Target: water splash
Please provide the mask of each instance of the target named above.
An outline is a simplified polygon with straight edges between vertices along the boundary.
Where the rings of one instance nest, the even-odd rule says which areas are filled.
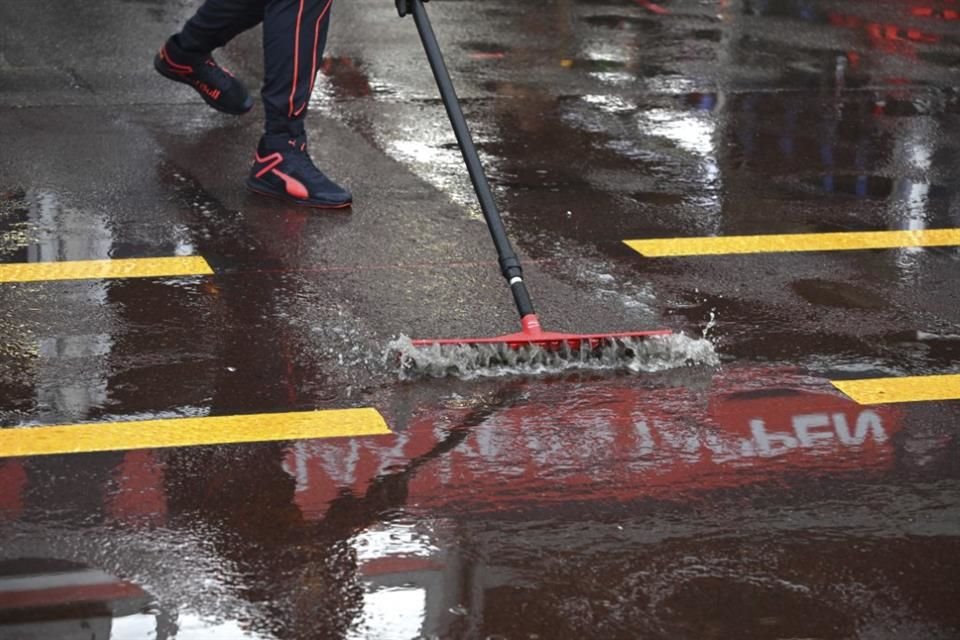
[[[560,351],[549,351],[534,345],[516,349],[503,345],[432,345],[428,347],[415,347],[409,337],[402,335],[387,344],[383,360],[388,367],[396,369],[402,379],[455,377],[466,379],[515,375],[533,375],[554,374],[574,370],[627,370],[637,373],[648,373],[689,366],[717,366],[720,362],[713,344],[709,340],[678,334],[642,339],[617,339],[600,349],[564,349]]]
[[[710,341],[709,332],[716,327],[718,323],[717,321],[715,308],[710,310],[709,314],[708,321],[704,327],[702,333],[702,339]]]

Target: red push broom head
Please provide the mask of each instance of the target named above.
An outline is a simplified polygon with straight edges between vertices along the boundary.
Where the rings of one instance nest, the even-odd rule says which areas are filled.
[[[570,334],[544,331],[536,315],[531,314],[521,318],[522,331],[495,337],[455,339],[423,339],[413,340],[412,344],[417,347],[429,347],[433,345],[449,346],[492,345],[502,345],[511,349],[521,349],[534,346],[547,351],[557,352],[569,350],[578,351],[585,349],[600,349],[616,340],[636,339],[640,340],[656,336],[670,335],[670,330],[595,334]]]

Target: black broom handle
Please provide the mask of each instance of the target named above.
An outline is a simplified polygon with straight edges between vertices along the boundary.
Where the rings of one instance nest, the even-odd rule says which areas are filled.
[[[509,283],[520,318],[534,313],[534,309],[522,277],[522,268],[509,240],[501,217],[496,205],[470,132],[422,0],[409,0],[409,4],[430,65],[465,162],[484,217],[498,254],[502,274]]]

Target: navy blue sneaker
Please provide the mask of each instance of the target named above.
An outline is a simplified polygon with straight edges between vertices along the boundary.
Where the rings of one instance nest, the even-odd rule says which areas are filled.
[[[154,63],[155,69],[165,77],[188,85],[194,88],[208,105],[219,111],[234,115],[241,115],[249,111],[253,107],[254,103],[245,87],[228,71],[216,63],[211,56],[204,54],[192,54],[181,49],[170,38],[155,56]]]
[[[343,208],[352,205],[352,196],[350,192],[327,178],[314,164],[307,151],[306,136],[291,137],[285,134],[271,134],[262,137],[255,155],[255,161],[246,183],[249,190],[259,194],[273,197],[300,205],[318,208]]]

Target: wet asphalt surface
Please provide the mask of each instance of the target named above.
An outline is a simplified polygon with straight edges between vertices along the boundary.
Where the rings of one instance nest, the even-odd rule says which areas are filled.
[[[0,606],[0,638],[930,638],[960,638],[960,474],[957,401],[862,407],[836,392],[829,379],[955,373],[960,361],[960,250],[951,248],[644,259],[621,244],[633,238],[957,227],[960,210],[960,5],[950,0],[843,2],[786,0],[666,1],[661,6],[616,0],[430,1],[428,8],[543,320],[550,329],[584,332],[668,328],[685,334],[666,359],[683,365],[651,373],[611,371],[404,380],[383,354],[392,338],[496,335],[518,326],[411,20],[399,20],[388,0],[339,1],[307,125],[317,163],[355,192],[352,212],[315,213],[250,196],[240,188],[259,132],[260,110],[238,119],[208,110],[189,89],[161,80],[150,67],[154,50],[196,7],[190,0],[6,1],[0,6],[0,256],[3,263],[202,254],[216,270],[214,277],[0,284],[0,427],[372,406],[382,411],[394,436],[0,459],[0,576],[103,571],[125,587],[104,602],[38,614]],[[260,75],[259,31],[233,42],[218,58],[254,88]],[[798,419],[822,429],[813,443],[798,437]]]

